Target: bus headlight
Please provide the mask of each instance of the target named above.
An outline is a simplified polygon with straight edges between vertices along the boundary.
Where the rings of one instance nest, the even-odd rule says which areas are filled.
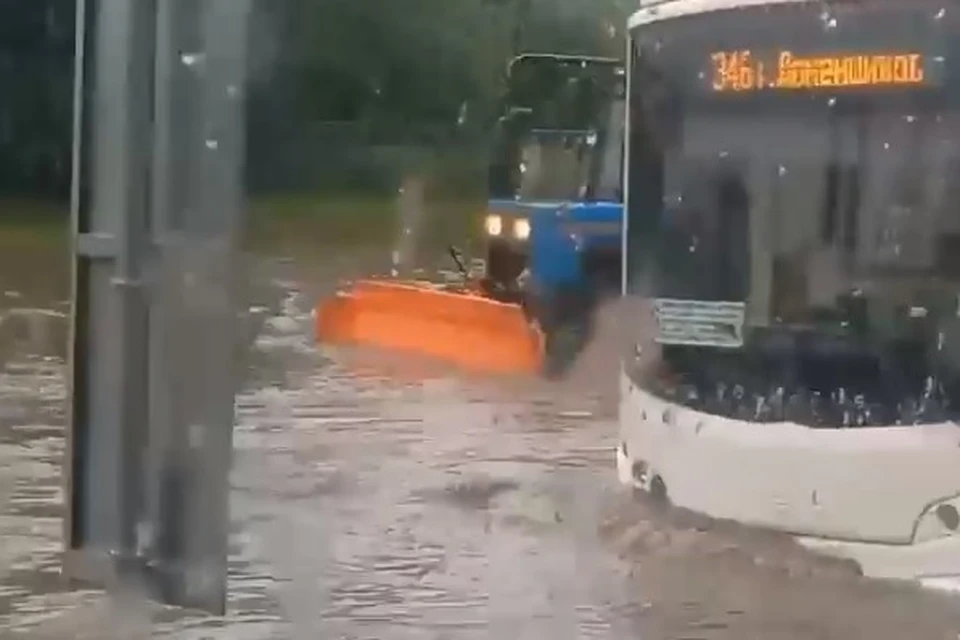
[[[502,218],[498,215],[489,215],[485,217],[484,226],[487,234],[491,236],[500,236],[503,230],[503,223]]]
[[[513,234],[516,239],[521,240],[526,240],[529,238],[531,231],[531,226],[529,220],[524,218],[514,220],[513,227]]]

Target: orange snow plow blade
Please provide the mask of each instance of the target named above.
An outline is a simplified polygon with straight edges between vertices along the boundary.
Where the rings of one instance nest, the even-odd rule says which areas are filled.
[[[316,316],[317,341],[336,344],[363,344],[422,354],[445,360],[468,369],[491,373],[523,374],[540,372],[543,359],[543,341],[539,330],[531,326],[520,307],[491,300],[475,293],[440,290],[426,284],[366,280],[357,283],[348,291],[320,303]]]

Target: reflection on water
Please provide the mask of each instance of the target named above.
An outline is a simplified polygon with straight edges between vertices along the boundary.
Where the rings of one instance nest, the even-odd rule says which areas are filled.
[[[0,346],[0,624],[4,637],[76,638],[160,637],[203,638],[624,638],[955,638],[960,630],[960,603],[895,587],[864,583],[845,566],[813,560],[779,536],[750,533],[628,500],[613,488],[612,454],[615,426],[609,371],[612,355],[599,346],[585,356],[581,374],[564,383],[465,379],[436,365],[354,350],[318,349],[311,340],[310,302],[330,283],[295,275],[291,263],[262,263],[257,270],[270,285],[257,290],[258,334],[253,342],[246,387],[238,397],[232,508],[235,524],[231,544],[229,616],[221,621],[106,598],[95,592],[65,592],[58,579],[64,403],[64,370],[62,345],[66,324],[60,303],[20,305],[17,296],[0,302],[0,318],[15,318]]]

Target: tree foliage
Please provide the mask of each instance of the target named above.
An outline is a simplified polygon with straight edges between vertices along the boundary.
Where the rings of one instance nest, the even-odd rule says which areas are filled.
[[[248,115],[254,173],[277,161],[287,143],[321,123],[346,123],[366,140],[389,144],[430,144],[455,138],[482,140],[495,117],[507,61],[520,51],[620,55],[626,0],[255,0],[251,70],[253,79]],[[0,189],[66,194],[69,184],[74,0],[0,0],[0,76],[6,89],[0,102]]]
[[[485,128],[502,88],[503,73],[510,58],[521,51],[621,55],[623,31],[617,28],[626,19],[618,0],[455,0],[298,0],[299,6],[288,17],[296,23],[291,31],[291,50],[300,67],[300,104],[307,114],[322,120],[366,120],[385,128],[450,123],[464,120],[464,104],[472,127]]]

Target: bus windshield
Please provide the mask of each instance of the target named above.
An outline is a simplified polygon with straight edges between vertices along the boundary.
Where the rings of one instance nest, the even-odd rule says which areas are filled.
[[[663,369],[646,383],[719,413],[759,420],[792,420],[810,424],[894,424],[945,419],[959,409],[950,400],[960,401],[960,224],[960,113],[947,49],[958,22],[941,11],[941,2],[839,4],[829,12],[808,2],[724,11],[635,28],[631,110],[628,291],[654,299]],[[721,389],[740,389],[738,402]]]

